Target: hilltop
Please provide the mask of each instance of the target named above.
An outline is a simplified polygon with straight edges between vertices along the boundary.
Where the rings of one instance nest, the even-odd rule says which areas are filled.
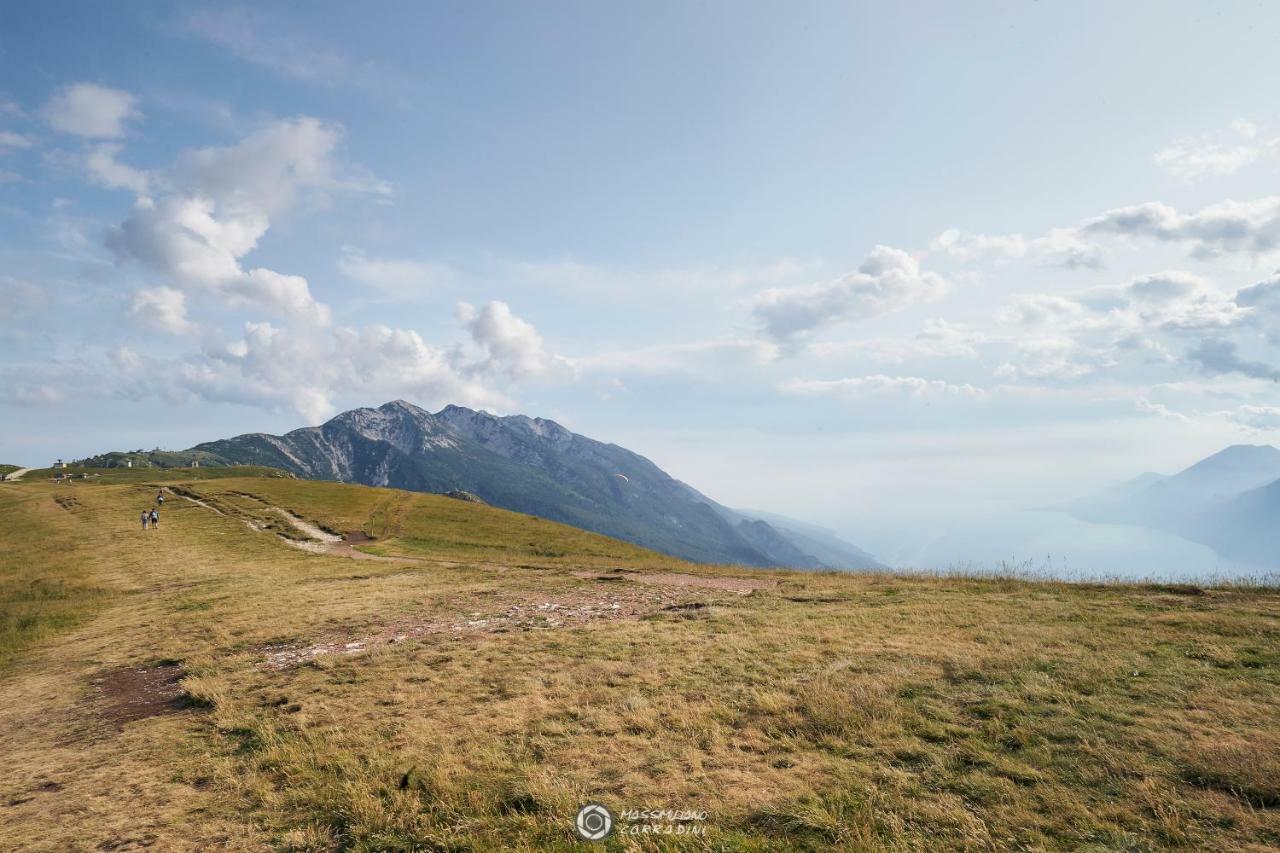
[[[615,810],[661,808],[706,811],[705,836],[683,840],[698,849],[1268,849],[1280,841],[1280,594],[1267,588],[1082,585],[1011,580],[781,572],[697,565],[536,517],[442,496],[228,470],[102,470],[66,486],[34,473],[0,488],[0,755],[0,847],[23,849],[574,849],[574,812],[590,800]],[[159,530],[141,532],[135,525],[161,486],[168,489]],[[659,847],[657,839],[629,839],[622,819],[608,849]]]

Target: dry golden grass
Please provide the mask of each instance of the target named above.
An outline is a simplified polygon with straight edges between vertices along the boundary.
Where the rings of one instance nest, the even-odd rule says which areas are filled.
[[[1280,593],[1260,588],[1189,589],[777,572],[694,566],[546,521],[437,497],[334,484],[251,478],[171,481],[224,514],[170,495],[160,531],[137,531],[136,515],[156,494],[146,481],[55,486],[38,481],[1,486],[0,584],[9,651],[0,675],[0,848],[60,850],[151,844],[155,849],[425,850],[574,848],[573,814],[587,800],[620,809],[670,808],[707,810],[706,837],[612,835],[613,849],[1271,849],[1280,843],[1275,781],[1280,775]],[[188,703],[172,713],[122,721],[99,683],[104,673],[180,660]],[[305,553],[243,522],[274,519],[274,505],[335,531],[371,534],[379,562]],[[635,572],[769,580],[755,591],[634,582]],[[280,650],[324,652],[272,664]],[[62,597],[33,592],[34,586],[63,585]]]

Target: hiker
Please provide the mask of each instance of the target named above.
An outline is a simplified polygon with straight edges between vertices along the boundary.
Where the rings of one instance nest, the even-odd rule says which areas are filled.
[[[158,524],[159,516],[157,510],[153,508],[150,513],[150,520],[152,529],[158,528]]]
[[[141,519],[142,529],[145,531],[148,525],[148,519],[149,517],[147,511],[144,509],[141,514]]]
[[[158,506],[162,507],[164,500],[163,490],[157,494],[156,501]]]

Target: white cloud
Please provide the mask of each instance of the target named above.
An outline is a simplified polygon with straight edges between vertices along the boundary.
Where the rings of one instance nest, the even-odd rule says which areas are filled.
[[[1237,373],[1250,378],[1271,380],[1280,383],[1280,369],[1274,365],[1260,360],[1249,359],[1241,356],[1236,342],[1221,338],[1211,338],[1200,341],[1188,354],[1188,359],[1197,364],[1209,374],[1228,374]]]
[[[271,408],[289,406],[311,423],[318,423],[334,413],[334,397],[357,387],[362,395],[388,393],[424,400],[461,399],[490,401],[493,396],[459,376],[443,350],[427,345],[415,332],[375,325],[359,330],[343,328],[311,331],[289,330],[266,323],[248,323],[243,338],[228,348],[188,361],[179,371],[178,384],[201,399],[228,401]]]
[[[1260,139],[1257,125],[1244,120],[1235,120],[1229,130],[1193,136],[1183,136],[1156,152],[1153,158],[1154,163],[1179,179],[1190,182],[1206,178],[1232,175],[1249,165],[1263,159],[1280,155],[1280,138]]]
[[[1270,278],[1238,290],[1233,301],[1239,306],[1252,312],[1251,319],[1274,344],[1280,345],[1280,272]]]
[[[28,136],[11,131],[4,130],[0,130],[0,150],[7,149],[24,149],[33,146],[33,140]]]
[[[766,334],[778,342],[793,345],[811,336],[823,327],[844,321],[865,319],[904,309],[910,305],[939,299],[949,290],[948,282],[936,273],[922,271],[917,261],[904,251],[886,246],[877,246],[857,271],[830,283],[784,288],[771,288],[760,293],[751,301],[752,311]]]
[[[340,124],[306,116],[273,121],[252,132],[235,146],[197,149],[184,157],[179,169],[179,180],[233,211],[247,210],[269,215],[277,214],[291,206],[301,192],[350,193],[388,196],[392,192],[390,185],[358,167],[343,163],[337,155],[345,131]]]
[[[1207,283],[1200,277],[1193,274],[1177,271],[1170,271],[1137,278],[1128,283],[1124,289],[1126,294],[1133,300],[1145,304],[1166,304],[1183,300],[1198,292],[1207,289]]]
[[[993,258],[1019,259],[1026,258],[1036,259],[1048,265],[1076,269],[1080,268],[1099,269],[1104,265],[1105,257],[1101,247],[1084,239],[1076,229],[1060,228],[1051,230],[1045,237],[1028,238],[1018,233],[999,235],[989,235],[968,233],[955,229],[946,230],[931,242],[930,251],[942,251],[961,262],[970,262]]]
[[[130,315],[146,327],[174,335],[185,335],[193,333],[197,327],[187,319],[185,293],[165,286],[135,291],[129,310]]]
[[[1002,323],[1027,330],[1009,337],[1020,358],[1001,363],[995,375],[1008,380],[1044,379],[1063,380],[1078,379],[1108,369],[1180,362],[1165,343],[1173,337],[1183,338],[1242,327],[1252,310],[1238,304],[1234,296],[1218,290],[1200,276],[1175,270],[1137,277],[1123,285],[1093,288],[1065,294],[1024,294],[995,314]]]
[[[1262,254],[1274,251],[1280,244],[1280,196],[1270,196],[1247,202],[1227,200],[1205,207],[1193,213],[1183,214],[1167,204],[1151,202],[1109,210],[1083,223],[1080,230],[1092,234],[1109,234],[1128,237],[1142,237],[1158,241],[1189,244],[1193,257],[1208,259],[1225,253]]]
[[[219,295],[232,307],[259,306],[281,316],[322,324],[329,322],[329,309],[315,300],[305,279],[263,268],[243,269],[240,262],[268,231],[272,218],[286,211],[302,193],[358,193],[382,195],[388,191],[384,183],[337,163],[336,150],[341,137],[341,127],[305,117],[271,122],[232,147],[202,149],[185,156],[175,175],[177,189],[159,198],[140,197],[126,221],[107,231],[106,243],[121,261],[135,261],[165,277],[165,284],[186,289],[199,289]]]
[[[25,365],[0,365],[0,384],[12,390],[10,398],[28,402],[54,403],[71,398],[110,397],[132,399],[152,397],[179,403],[194,399],[297,412],[307,423],[318,423],[333,414],[340,400],[409,398],[431,407],[451,403],[495,409],[511,409],[513,401],[493,386],[482,362],[470,361],[457,347],[429,345],[415,331],[376,324],[363,327],[282,327],[269,322],[249,322],[237,339],[181,357],[147,355],[125,348],[69,360],[51,360]],[[149,291],[137,298],[140,312],[150,304],[182,305],[178,297]]]
[[[150,186],[150,177],[146,172],[120,162],[115,158],[123,148],[119,143],[101,143],[90,147],[85,158],[85,166],[91,180],[98,185],[111,189],[120,188],[130,190],[139,195],[147,193]]]
[[[44,107],[43,114],[47,122],[56,130],[85,138],[114,139],[124,136],[127,122],[141,117],[136,97],[128,92],[86,82],[67,85],[56,92]]]
[[[342,249],[338,264],[340,271],[348,277],[389,297],[405,299],[429,293],[439,286],[453,282],[458,273],[449,265],[411,259],[369,258],[359,249],[348,246]]]
[[[1227,328],[1239,324],[1250,312],[1236,303],[1233,297],[1217,292],[1202,278],[1185,272],[1170,271],[1133,279],[1124,290],[1137,314],[1145,324],[1172,330],[1199,330]]]
[[[1137,411],[1182,423],[1192,423],[1193,421],[1190,417],[1173,410],[1161,403],[1152,401],[1144,397],[1139,397],[1135,402],[1135,407]]]
[[[497,408],[508,407],[512,401],[489,385],[485,363],[468,362],[457,349],[428,344],[415,331],[379,325],[362,327],[286,328],[267,323],[247,323],[243,337],[228,346],[188,358],[179,366],[172,381],[176,390],[207,400],[232,402],[274,409],[287,407],[296,411],[310,423],[318,423],[336,412],[336,400],[357,393],[362,399],[406,397],[431,405],[450,403]]]
[[[1280,407],[1252,405],[1241,406],[1234,410],[1223,413],[1228,420],[1253,431],[1273,431],[1280,430]]]
[[[779,387],[784,392],[801,396],[830,396],[851,400],[856,400],[878,396],[937,397],[955,397],[977,399],[986,398],[987,392],[970,384],[957,384],[911,376],[891,376],[878,374],[830,380],[809,380],[795,379],[784,383]]]
[[[532,324],[515,315],[504,301],[492,301],[479,310],[467,303],[459,303],[459,318],[466,324],[474,343],[486,353],[483,362],[476,366],[481,370],[503,374],[515,379],[544,376],[559,370],[573,370],[571,365],[567,360],[547,352],[541,337]]]
[[[1036,380],[1066,381],[1079,379],[1112,362],[1104,349],[1085,346],[1069,334],[1045,335],[1038,334],[1016,339],[1013,344],[1020,357],[1020,363],[1005,362],[999,365],[993,373],[997,378],[1007,381]]]
[[[168,361],[160,372],[143,357],[141,371],[162,377],[143,387],[129,380],[140,370],[127,370],[119,382],[95,386],[85,377],[112,373],[111,368],[50,364],[28,377],[27,386],[69,389],[75,393],[192,398],[295,410],[312,423],[332,414],[338,399],[380,395],[498,407],[510,404],[499,386],[529,377],[572,377],[569,361],[549,351],[536,329],[501,301],[466,310],[467,345],[428,345],[415,331],[378,325],[355,328],[333,324],[330,308],[315,299],[304,277],[242,264],[278,218],[307,196],[323,200],[335,194],[385,195],[386,184],[339,161],[340,126],[302,117],[270,123],[231,147],[201,149],[181,157],[177,167],[149,183],[163,191],[154,197],[141,194],[125,221],[107,231],[106,242],[121,262],[136,263],[160,280],[134,294],[128,313],[145,327],[177,336],[199,332],[206,347],[186,357]],[[215,344],[219,332],[198,326],[188,315],[188,307],[212,301],[226,308],[267,311],[283,320],[246,322],[243,334],[229,344]],[[387,267],[359,266],[362,256],[347,252],[349,271],[386,274]],[[111,163],[118,148],[101,149]]]
[[[1013,303],[1000,309],[996,314],[996,320],[1006,324],[1029,326],[1042,325],[1051,322],[1058,322],[1082,315],[1085,307],[1075,300],[1061,296],[1049,294],[1024,294],[1017,297]]]

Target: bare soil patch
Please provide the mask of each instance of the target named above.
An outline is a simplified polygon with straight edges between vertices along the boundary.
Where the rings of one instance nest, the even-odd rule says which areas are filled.
[[[178,664],[165,664],[148,667],[125,667],[104,671],[91,679],[101,706],[101,714],[108,722],[118,725],[151,717],[182,712],[192,707],[180,683],[185,671]]]
[[[401,620],[365,636],[330,639],[312,644],[263,647],[258,650],[267,653],[261,668],[277,670],[287,669],[320,657],[337,654],[357,654],[375,647],[433,636],[474,636],[579,627],[593,622],[640,619],[649,616],[706,612],[712,603],[675,590],[608,587],[583,594],[574,593],[550,594],[500,603],[483,610],[468,610],[460,608],[460,612]]]

